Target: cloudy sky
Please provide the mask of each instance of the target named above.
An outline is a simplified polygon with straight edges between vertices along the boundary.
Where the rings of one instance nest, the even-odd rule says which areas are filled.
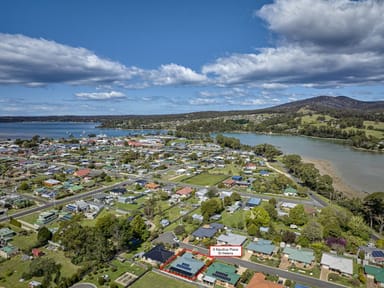
[[[209,110],[256,109],[320,95],[343,95],[362,100],[384,100],[384,1],[316,0],[209,0],[142,0],[138,1],[78,0],[55,1],[43,0],[0,0],[0,115],[78,115],[123,114],[159,114]]]

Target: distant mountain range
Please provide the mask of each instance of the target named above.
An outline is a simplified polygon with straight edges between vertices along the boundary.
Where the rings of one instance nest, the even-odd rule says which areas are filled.
[[[292,102],[269,108],[267,110],[278,112],[282,112],[287,111],[295,112],[302,108],[307,108],[311,110],[317,111],[326,110],[345,110],[364,112],[384,112],[384,101],[362,101],[343,96],[331,97],[333,96],[320,96],[306,99]]]
[[[207,111],[178,114],[156,115],[106,115],[84,116],[65,115],[61,116],[6,116],[0,117],[0,122],[36,121],[75,121],[79,122],[84,121],[96,121],[100,122],[118,119],[148,119],[156,121],[166,120],[165,121],[196,119],[204,119],[218,117],[255,114],[268,112],[273,113],[296,112],[303,108],[315,111],[325,111],[334,110],[348,112],[370,113],[371,112],[384,112],[384,101],[362,101],[344,96],[339,96],[335,97],[331,96],[318,96],[312,98],[296,101],[264,109],[252,110],[220,111]]]

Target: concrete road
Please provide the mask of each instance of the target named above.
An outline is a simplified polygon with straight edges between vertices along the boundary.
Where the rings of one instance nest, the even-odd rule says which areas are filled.
[[[312,287],[327,288],[345,288],[346,286],[341,285],[326,281],[319,280],[319,279],[295,273],[277,268],[264,265],[240,259],[241,258],[220,258],[220,261],[230,264],[235,265],[241,266],[251,270],[261,272],[266,274],[275,275],[283,278],[292,280],[299,283]],[[180,242],[180,247],[192,250],[195,250],[202,254],[208,255],[209,250],[204,248]]]

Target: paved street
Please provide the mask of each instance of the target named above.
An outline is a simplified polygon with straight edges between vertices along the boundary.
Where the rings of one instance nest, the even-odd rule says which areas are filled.
[[[235,265],[241,266],[251,270],[273,275],[278,275],[278,276],[286,279],[290,279],[296,282],[313,287],[326,288],[336,288],[347,287],[326,281],[324,281],[311,277],[291,272],[277,268],[243,260],[239,258],[220,258],[220,261]],[[197,250],[199,253],[208,255],[208,249],[203,248],[188,244],[184,243],[180,243],[180,247],[192,250]]]

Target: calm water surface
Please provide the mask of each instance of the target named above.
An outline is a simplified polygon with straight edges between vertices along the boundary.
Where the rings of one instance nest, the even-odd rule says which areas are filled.
[[[104,134],[111,137],[125,136],[135,134],[146,134],[155,133],[158,131],[152,130],[136,130],[106,129],[96,128],[100,123],[90,122],[13,122],[11,123],[0,123],[0,139],[18,139],[16,138],[25,139],[29,139],[35,135],[40,135],[41,137],[52,138],[66,138],[70,136],[79,137],[87,136],[89,134]]]
[[[373,192],[380,191],[384,191],[384,154],[356,150],[349,147],[333,141],[296,136],[265,135],[253,134],[228,133],[227,136],[238,138],[243,144],[254,145],[268,143],[276,146],[286,154],[298,154],[303,157],[326,160],[331,162],[336,169],[339,175],[352,187],[360,191]]]

